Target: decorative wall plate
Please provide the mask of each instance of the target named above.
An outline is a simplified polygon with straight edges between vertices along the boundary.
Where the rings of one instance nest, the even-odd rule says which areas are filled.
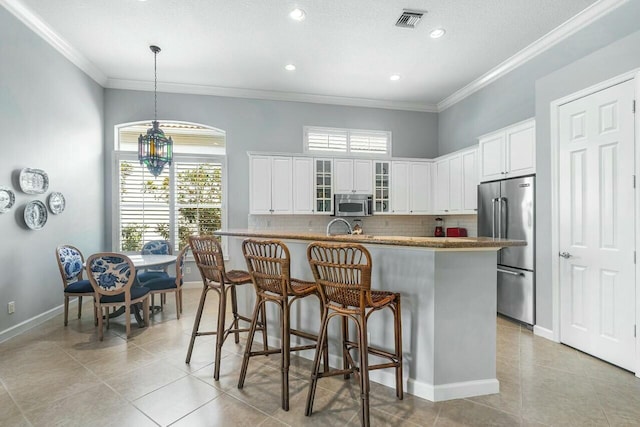
[[[47,191],[49,184],[49,179],[47,174],[44,170],[25,168],[20,171],[19,179],[20,187],[23,192],[29,194],[41,194]]]
[[[42,228],[46,224],[48,216],[47,210],[44,204],[41,201],[35,200],[30,202],[25,206],[24,215],[25,224],[32,230],[38,230]]]
[[[48,198],[48,205],[51,212],[56,215],[61,213],[65,210],[66,203],[65,199],[62,193],[58,192],[52,192]]]
[[[4,213],[11,209],[15,202],[15,196],[14,192],[10,189],[4,186],[0,186],[0,213]]]

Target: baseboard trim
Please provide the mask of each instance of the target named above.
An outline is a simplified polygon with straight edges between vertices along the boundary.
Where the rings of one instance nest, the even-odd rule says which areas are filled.
[[[55,317],[64,312],[64,304],[60,305],[11,327],[0,332],[0,343],[4,342],[37,326]],[[77,305],[78,298],[70,299],[69,308],[69,313],[75,313],[75,310],[71,310],[71,308]]]
[[[542,327],[538,325],[534,325],[533,330],[534,335],[550,340],[556,342],[555,338],[554,340],[554,335],[552,330]]]
[[[203,285],[201,281],[192,281],[190,282],[184,282],[182,286],[183,289],[201,289]]]

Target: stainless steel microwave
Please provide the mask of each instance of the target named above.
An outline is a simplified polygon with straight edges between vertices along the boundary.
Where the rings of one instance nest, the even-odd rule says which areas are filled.
[[[373,196],[369,194],[334,194],[334,216],[343,217],[356,217],[373,215]]]

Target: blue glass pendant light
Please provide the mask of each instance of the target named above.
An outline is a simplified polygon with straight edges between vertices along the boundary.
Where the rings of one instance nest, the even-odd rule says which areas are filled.
[[[162,173],[163,169],[166,164],[171,165],[173,154],[173,142],[171,137],[167,138],[164,133],[159,127],[157,119],[157,54],[162,50],[157,46],[151,45],[150,49],[154,54],[154,73],[155,77],[154,92],[154,120],[152,123],[152,127],[148,129],[146,135],[140,135],[138,141],[138,156],[140,163],[145,165],[152,174],[157,177]]]

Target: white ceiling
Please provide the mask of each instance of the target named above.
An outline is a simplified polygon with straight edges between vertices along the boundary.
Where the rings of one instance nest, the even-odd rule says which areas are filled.
[[[40,26],[60,37],[63,45],[90,68],[94,66],[106,79],[101,83],[107,86],[150,89],[148,82],[153,81],[153,55],[147,46],[154,43],[163,49],[158,58],[159,90],[170,87],[187,92],[210,89],[214,92],[234,94],[232,89],[242,89],[247,94],[283,99],[306,94],[338,103],[353,104],[353,99],[375,100],[391,106],[428,111],[473,81],[478,81],[505,61],[595,3],[616,3],[608,0],[342,0],[0,0],[11,11],[24,8],[21,13],[41,22]],[[414,30],[393,26],[404,8],[426,10],[427,14]],[[303,22],[292,21],[287,14],[295,7],[301,7],[308,14]],[[429,31],[441,26],[448,31],[443,38],[436,40],[429,38]],[[294,63],[298,69],[292,73],[284,70],[286,63]],[[389,81],[389,76],[396,73],[402,76],[398,82]]]

